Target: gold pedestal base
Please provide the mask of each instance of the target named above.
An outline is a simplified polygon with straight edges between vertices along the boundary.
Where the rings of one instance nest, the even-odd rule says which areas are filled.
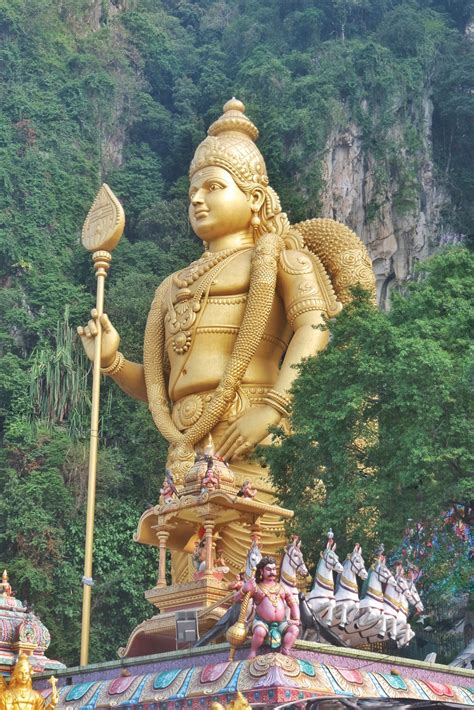
[[[284,545],[284,532],[283,521],[293,517],[293,512],[271,503],[271,490],[267,482],[260,480],[256,486],[260,499],[239,495],[239,487],[228,484],[208,490],[189,485],[187,491],[149,509],[141,517],[134,539],[140,543],[157,546],[159,550],[158,579],[157,586],[145,592],[145,598],[159,610],[160,614],[140,624],[132,633],[126,647],[119,650],[121,656],[135,656],[171,650],[176,647],[176,611],[197,611],[200,636],[204,634],[221,617],[232,602],[233,595],[229,590],[229,584],[234,583],[237,575],[245,569],[246,559],[252,540],[257,540],[264,553],[275,553]],[[200,539],[199,534],[203,535],[204,556],[199,558],[199,569],[204,571],[200,579],[192,581],[197,569],[192,556]],[[172,585],[166,587],[166,550],[172,551]],[[247,476],[248,466],[237,474]],[[217,555],[225,560],[216,566]]]
[[[160,588],[156,587],[145,592],[145,596],[152,604],[160,609],[160,613],[136,627],[130,636],[126,647],[119,649],[119,656],[124,657],[147,655],[176,649],[176,629],[175,612],[184,609],[197,611],[199,636],[207,632],[222,616],[230,604],[231,600],[224,601],[229,595],[229,591],[224,583],[210,577],[187,583]]]
[[[156,587],[145,592],[145,598],[156,607],[160,609],[161,613],[186,609],[202,609],[212,606],[230,594],[227,585],[211,576],[194,581],[181,584],[175,584],[165,587]]]

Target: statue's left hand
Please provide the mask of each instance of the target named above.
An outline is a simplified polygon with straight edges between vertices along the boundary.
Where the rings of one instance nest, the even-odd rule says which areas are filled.
[[[268,405],[263,405],[251,409],[240,416],[235,422],[230,425],[225,437],[216,453],[224,459],[229,461],[233,458],[238,458],[248,455],[268,434],[269,427],[277,425],[281,418],[281,414]]]
[[[59,699],[59,692],[57,688],[57,679],[53,676],[51,676],[48,682],[51,684],[52,691],[50,696],[48,706],[47,704],[46,710],[54,710],[58,703]]]

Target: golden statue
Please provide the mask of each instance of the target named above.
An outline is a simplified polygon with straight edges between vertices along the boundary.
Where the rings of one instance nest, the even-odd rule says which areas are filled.
[[[7,597],[12,597],[13,593],[11,585],[10,585],[7,571],[5,568],[2,575],[2,580],[0,583],[0,596]]]
[[[102,334],[101,371],[111,377],[127,394],[147,402],[156,426],[170,444],[167,464],[179,489],[198,451],[203,449],[210,433],[218,456],[231,462],[239,485],[248,479],[257,490],[257,500],[271,501],[271,489],[266,471],[249,459],[256,446],[270,441],[269,427],[284,424],[291,404],[289,391],[298,372],[293,365],[325,348],[329,338],[326,329],[314,327],[324,324],[325,318],[335,316],[350,298],[350,287],[358,283],[373,291],[374,277],[367,252],[355,233],[331,219],[315,219],[291,226],[269,181],[264,160],[255,143],[259,131],[245,114],[244,104],[235,98],[226,103],[223,115],[208,129],[208,137],[198,146],[190,167],[189,216],[193,230],[204,244],[202,257],[164,280],[155,293],[145,332],[143,365],[128,361],[119,351],[120,337],[106,315],[101,316]],[[234,574],[242,568],[248,546],[248,535],[237,525],[230,525],[222,534],[222,548]],[[281,543],[274,517],[262,525],[262,545],[266,552],[275,552]],[[88,356],[93,361],[94,337],[97,332],[97,310],[86,327],[77,328]],[[174,581],[184,581],[186,574],[177,554],[173,560]]]
[[[21,652],[10,679],[9,685],[0,692],[0,710],[54,710],[59,700],[59,695],[56,685],[56,679],[53,675],[49,681],[52,687],[51,697],[48,704],[43,696],[32,688],[32,677],[31,669],[27,654]]]
[[[220,703],[216,701],[211,703],[211,710],[252,710],[251,706],[239,690],[237,693],[236,699],[225,706]]]

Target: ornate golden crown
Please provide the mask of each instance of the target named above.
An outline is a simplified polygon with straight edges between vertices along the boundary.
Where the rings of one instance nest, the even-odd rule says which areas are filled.
[[[231,173],[236,179],[246,183],[253,183],[266,187],[269,183],[264,160],[254,141],[258,138],[259,133],[256,127],[244,113],[245,107],[243,103],[237,99],[233,98],[224,105],[224,114],[209,127],[208,136],[197,148],[190,166],[189,177],[191,178],[199,170],[208,166],[219,166]]]

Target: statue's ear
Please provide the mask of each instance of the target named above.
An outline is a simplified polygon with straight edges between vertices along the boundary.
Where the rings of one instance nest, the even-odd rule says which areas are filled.
[[[251,202],[251,206],[255,212],[258,212],[262,206],[265,200],[266,195],[264,189],[260,187],[255,187],[252,191],[250,196]]]

